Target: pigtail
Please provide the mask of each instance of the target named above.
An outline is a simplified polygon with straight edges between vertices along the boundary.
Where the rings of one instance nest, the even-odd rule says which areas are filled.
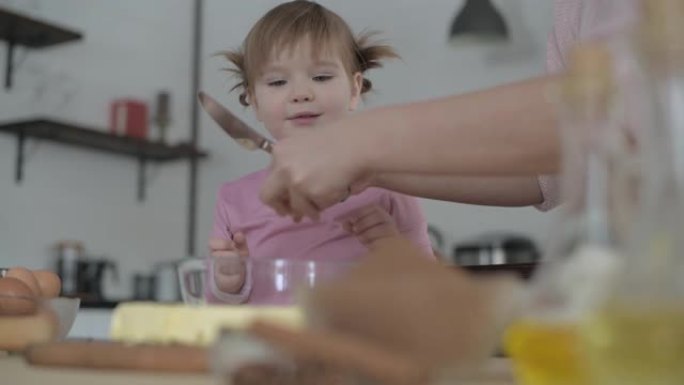
[[[224,70],[230,73],[235,77],[239,79],[239,82],[232,87],[229,92],[239,89],[243,90],[239,96],[239,103],[244,106],[249,106],[247,99],[246,92],[248,88],[245,66],[245,57],[243,53],[239,51],[225,51],[217,54],[224,57],[233,67],[224,68]]]
[[[383,67],[383,59],[401,58],[391,46],[382,44],[374,44],[373,40],[380,33],[373,31],[368,31],[360,34],[356,40],[356,55],[357,67],[362,74],[370,69]],[[372,85],[371,81],[364,77],[362,83],[361,94],[366,93],[372,89]]]

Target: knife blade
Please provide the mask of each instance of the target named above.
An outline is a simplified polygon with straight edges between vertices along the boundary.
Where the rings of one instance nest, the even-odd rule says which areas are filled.
[[[203,108],[221,128],[241,146],[251,151],[258,149],[262,150],[268,153],[272,151],[273,142],[256,131],[233,114],[205,92],[201,91],[198,94],[199,102]]]

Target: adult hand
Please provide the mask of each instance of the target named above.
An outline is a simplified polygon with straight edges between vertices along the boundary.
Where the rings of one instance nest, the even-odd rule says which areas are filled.
[[[273,208],[281,215],[290,215],[297,221],[305,216],[317,220],[321,211],[345,199],[351,194],[357,193],[369,186],[371,177],[365,168],[362,157],[363,151],[354,145],[356,138],[343,135],[345,122],[339,121],[325,128],[294,134],[279,141],[273,148],[271,170],[262,188],[260,196],[263,202]]]
[[[495,275],[485,278],[470,275],[461,269],[448,267],[427,258],[425,252],[406,239],[387,238],[378,241],[369,254],[363,257],[358,265],[341,279],[333,280],[315,288],[306,299],[306,305],[328,329],[364,341],[409,358],[410,362],[432,368],[451,367],[455,362],[466,367],[480,365],[492,355],[499,339],[498,332],[520,313],[525,299],[523,284],[515,277]]]

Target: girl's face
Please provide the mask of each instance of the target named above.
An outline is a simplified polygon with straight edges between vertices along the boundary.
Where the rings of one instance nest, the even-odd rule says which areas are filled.
[[[311,44],[305,39],[289,50],[284,48],[268,62],[259,76],[254,81],[253,94],[249,95],[249,101],[254,107],[257,119],[264,124],[266,128],[277,141],[294,131],[314,128],[339,119],[356,109],[359,102],[362,79],[361,73],[357,73],[350,77],[344,66],[339,54],[335,55],[332,50],[325,50],[316,58],[312,53]]]

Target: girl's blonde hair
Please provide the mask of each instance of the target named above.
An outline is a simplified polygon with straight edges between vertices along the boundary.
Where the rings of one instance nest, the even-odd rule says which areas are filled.
[[[222,53],[234,67],[228,69],[240,80],[230,91],[241,87],[240,101],[242,105],[248,106],[246,94],[253,92],[254,80],[260,75],[272,54],[280,52],[284,49],[291,50],[304,39],[308,38],[313,48],[313,55],[318,56],[322,49],[338,49],[346,70],[351,74],[358,72],[363,73],[372,68],[381,67],[383,58],[399,58],[393,48],[387,45],[372,44],[371,40],[377,33],[367,32],[355,37],[347,24],[340,16],[317,3],[304,0],[295,0],[277,6],[265,14],[251,29],[239,50]],[[372,83],[364,77],[361,93],[368,92],[372,87]]]

